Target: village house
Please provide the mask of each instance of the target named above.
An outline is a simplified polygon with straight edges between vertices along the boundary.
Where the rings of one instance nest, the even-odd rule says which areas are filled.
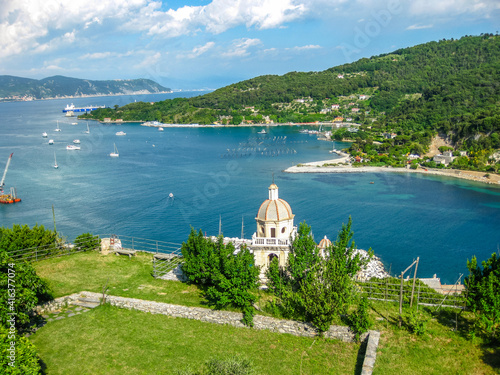
[[[340,105],[338,104],[333,104],[331,107],[332,110],[338,110],[340,107]]]
[[[447,166],[452,162],[455,158],[452,153],[452,151],[444,151],[443,154],[436,155],[433,157],[433,161],[437,164],[441,164]]]

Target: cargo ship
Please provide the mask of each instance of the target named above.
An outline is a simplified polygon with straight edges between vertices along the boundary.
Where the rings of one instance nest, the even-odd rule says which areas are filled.
[[[63,113],[72,112],[88,112],[101,108],[105,108],[105,106],[93,106],[79,107],[75,107],[73,103],[71,105],[67,105],[62,111]]]

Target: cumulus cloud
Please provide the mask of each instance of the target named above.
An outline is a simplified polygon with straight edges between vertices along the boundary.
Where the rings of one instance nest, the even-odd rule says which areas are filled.
[[[222,56],[227,57],[241,57],[249,55],[251,53],[247,50],[251,47],[256,46],[263,43],[258,39],[243,38],[238,40],[234,41],[230,49],[222,54]]]
[[[249,28],[266,29],[280,27],[284,24],[299,18],[306,13],[306,6],[297,0],[213,0],[210,4],[202,6],[184,6],[180,8],[164,11],[156,4],[150,4],[141,11],[138,17],[125,24],[125,28],[145,31],[150,35],[170,37],[195,34],[201,31],[207,31],[214,34],[218,34],[236,26],[243,25]]]
[[[70,2],[63,0],[32,0],[28,1],[8,0],[2,0],[0,15],[0,58],[21,53],[28,50],[34,50],[38,52],[45,51],[55,44],[51,40],[56,38],[71,44],[75,39],[69,38],[65,33],[75,30],[84,29],[93,23],[100,22],[105,18],[121,18],[134,13],[145,4],[147,0],[74,0]],[[41,38],[49,40],[41,43]],[[55,31],[55,37],[50,35]],[[62,33],[65,37],[61,38]]]

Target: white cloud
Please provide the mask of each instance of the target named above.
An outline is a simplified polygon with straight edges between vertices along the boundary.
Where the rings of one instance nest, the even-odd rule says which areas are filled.
[[[258,39],[243,38],[233,42],[231,49],[224,53],[222,53],[222,56],[227,57],[241,57],[246,56],[250,54],[248,50],[250,47],[257,46],[263,43]]]
[[[500,9],[500,3],[496,0],[438,0],[440,1],[432,0],[413,0],[410,4],[409,8],[411,15],[424,16],[445,16],[449,17],[464,14],[468,14],[471,16],[487,17],[490,12],[496,9]]]
[[[193,49],[193,50],[186,56],[190,58],[195,58],[205,53],[211,49],[215,46],[215,43],[213,42],[207,42],[206,44],[202,46],[198,46],[194,48]]]
[[[57,41],[50,43],[54,39],[65,40],[67,44],[76,40],[74,30],[84,29],[91,24],[106,18],[122,18],[135,13],[148,0],[74,0],[70,2],[63,0],[32,0],[28,1],[8,0],[2,0],[0,15],[0,57],[4,57],[21,53],[25,51],[35,49],[39,52],[51,49],[51,45],[57,45]],[[41,38],[50,39],[40,43]],[[55,32],[56,36],[51,37],[51,32]],[[73,32],[73,39],[70,37]]]
[[[423,25],[418,24],[414,24],[414,25],[409,26],[405,29],[408,30],[414,30],[425,29],[432,28],[433,26],[433,24]]]
[[[150,4],[141,10],[140,15],[123,26],[128,29],[145,31],[150,35],[154,35],[166,37],[174,37],[182,35],[192,35],[204,30],[214,34],[218,34],[237,26],[244,25],[248,28],[266,29],[280,27],[287,22],[300,18],[306,11],[305,5],[297,0],[213,0],[210,4],[202,6],[185,6],[174,10],[162,11],[156,3]]]
[[[321,46],[317,45],[308,45],[304,46],[296,46],[290,49],[297,51],[309,50],[314,49],[318,49],[322,48]]]

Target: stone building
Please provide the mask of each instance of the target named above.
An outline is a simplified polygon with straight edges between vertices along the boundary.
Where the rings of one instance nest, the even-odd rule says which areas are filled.
[[[286,264],[290,245],[297,233],[297,228],[294,224],[294,215],[289,204],[284,200],[279,198],[277,185],[273,183],[269,187],[269,197],[261,205],[257,213],[256,222],[257,229],[252,238],[251,249],[254,255],[256,265],[261,267],[261,278],[264,278],[264,274],[272,259],[276,257],[283,268]]]

